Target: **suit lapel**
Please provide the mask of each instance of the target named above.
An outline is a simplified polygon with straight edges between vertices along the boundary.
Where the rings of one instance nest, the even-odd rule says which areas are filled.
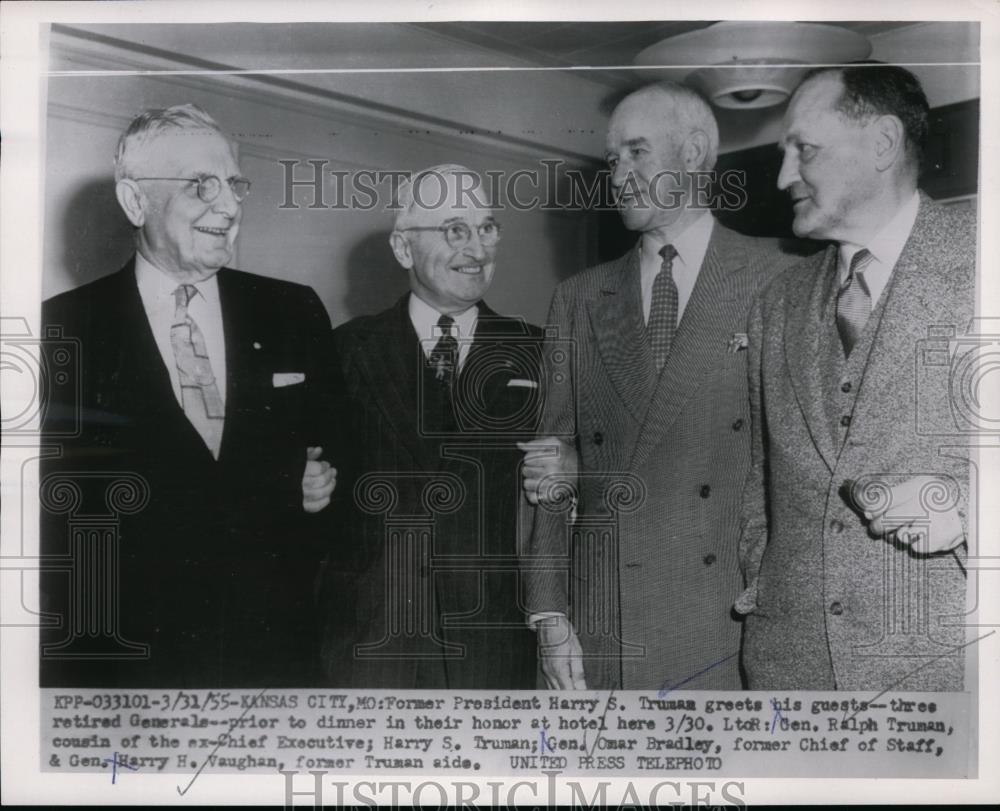
[[[746,267],[747,259],[739,238],[716,222],[698,277],[678,328],[667,362],[658,378],[652,377],[655,387],[635,449],[631,465],[632,469],[639,468],[667,433],[684,406],[699,388],[716,355],[732,336],[735,309],[745,311],[745,302],[735,300],[734,277]]]
[[[462,375],[471,369],[476,370],[477,383],[481,382],[485,389],[481,394],[481,408],[485,407],[485,414],[493,413],[492,405],[506,392],[509,381],[517,376],[534,380],[537,375],[537,368],[523,365],[525,360],[523,353],[528,346],[511,340],[521,336],[527,342],[530,336],[518,319],[501,317],[483,302],[478,303],[479,312],[472,345],[463,367]],[[460,386],[456,392],[468,395],[464,386]],[[479,395],[474,389],[472,395]]]
[[[823,376],[823,360],[829,348],[823,338],[828,335],[837,278],[837,248],[831,245],[822,256],[820,270],[814,276],[811,284],[795,287],[796,295],[789,296],[786,302],[787,312],[783,340],[785,357],[789,370],[791,383],[814,445],[832,472],[836,464],[837,453],[829,427],[829,420],[824,404],[828,394],[829,382]]]
[[[184,444],[203,449],[206,460],[215,461],[200,436],[188,419],[177,399],[165,363],[155,339],[137,285],[133,260],[119,273],[118,304],[113,308],[117,320],[119,356],[114,373],[117,378],[107,389],[116,392],[127,404],[122,411],[156,427],[163,435],[175,437],[178,444]],[[180,443],[180,434],[187,434],[187,442]]]
[[[375,318],[357,351],[357,361],[371,393],[384,417],[395,430],[396,436],[423,468],[436,469],[440,462],[435,445],[422,437],[417,406],[424,356],[418,339],[408,316],[408,292],[398,301],[396,306]]]
[[[653,359],[646,339],[641,300],[639,257],[639,242],[636,247],[614,265],[607,273],[602,283],[600,297],[590,302],[589,311],[591,325],[606,370],[621,399],[638,422],[644,418],[655,383],[651,375]]]
[[[118,368],[127,380],[125,386],[139,402],[139,406],[153,411],[168,410],[176,416],[183,416],[183,412],[175,397],[169,375],[157,345],[138,290],[133,259],[120,273],[119,304],[114,309],[118,319],[120,339],[118,344],[121,355]]]
[[[962,315],[953,309],[954,297],[949,267],[959,260],[934,240],[933,236],[939,233],[934,212],[928,198],[922,196],[914,227],[894,268],[888,287],[882,316],[877,324],[866,366],[861,376],[854,411],[860,414],[894,413],[893,403],[902,398],[911,398],[920,392],[899,391],[899,369],[910,367],[919,361],[916,350],[928,336],[928,327],[957,324],[962,329]],[[852,422],[852,430],[861,429],[865,425]]]

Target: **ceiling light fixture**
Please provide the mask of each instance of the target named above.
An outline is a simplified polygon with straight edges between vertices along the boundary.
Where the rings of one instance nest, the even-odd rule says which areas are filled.
[[[760,22],[726,21],[664,39],[640,52],[633,60],[643,78],[665,79],[683,83],[702,91],[718,108],[747,109],[774,106],[785,101],[810,68],[817,65],[841,64],[867,58],[873,49],[866,36],[835,25],[793,22]]]

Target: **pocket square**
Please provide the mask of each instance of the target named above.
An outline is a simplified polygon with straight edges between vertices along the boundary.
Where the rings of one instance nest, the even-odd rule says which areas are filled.
[[[274,373],[272,379],[272,385],[276,388],[289,386],[298,384],[305,381],[305,374],[300,372],[289,372],[285,373]]]
[[[727,352],[734,353],[748,349],[748,335],[745,333],[733,333],[727,345]]]
[[[538,383],[535,381],[527,379],[521,379],[516,378],[508,380],[507,384],[508,387],[538,388]]]

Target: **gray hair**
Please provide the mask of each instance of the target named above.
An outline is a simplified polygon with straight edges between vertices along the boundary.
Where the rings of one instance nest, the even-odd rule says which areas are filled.
[[[664,127],[675,148],[679,148],[685,139],[696,131],[704,132],[708,140],[708,149],[702,166],[697,168],[709,170],[715,167],[719,146],[719,133],[717,121],[708,102],[696,91],[688,87],[672,82],[660,82],[642,87],[626,96],[619,105],[633,98],[649,97],[665,104]]]
[[[118,140],[114,161],[116,182],[134,174],[137,155],[155,139],[172,130],[197,130],[215,132],[228,141],[228,138],[219,125],[210,115],[196,105],[188,103],[164,108],[147,109],[134,118]]]
[[[434,195],[425,200],[421,194],[421,189],[431,177],[435,178],[439,185],[437,195],[443,194],[447,177],[472,177],[474,182],[466,188],[459,180],[459,188],[465,193],[482,190],[482,181],[478,173],[462,165],[456,164],[439,164],[416,172],[408,179],[403,180],[400,184],[394,206],[396,212],[394,230],[400,230],[409,221],[417,208],[425,209],[432,208],[443,203],[443,199]]]

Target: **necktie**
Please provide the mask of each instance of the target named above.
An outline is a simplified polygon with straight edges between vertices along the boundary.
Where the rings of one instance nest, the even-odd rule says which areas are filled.
[[[452,327],[455,320],[451,317],[443,314],[437,322],[442,334],[429,355],[429,364],[435,371],[435,379],[449,386],[452,382],[457,368],[459,347],[457,340],[452,333]]]
[[[170,333],[181,387],[182,405],[185,414],[197,431],[214,457],[218,459],[224,423],[224,407],[207,352],[204,337],[199,327],[188,313],[189,302],[198,291],[193,285],[181,285],[175,291],[175,313]]]
[[[851,260],[848,275],[838,293],[837,304],[837,325],[845,357],[849,356],[871,313],[871,298],[862,273],[873,257],[867,249],[861,249],[854,254]]]
[[[661,370],[666,363],[677,328],[678,314],[678,290],[672,275],[673,260],[678,254],[673,245],[667,244],[659,252],[662,258],[662,265],[653,283],[649,320],[647,326],[647,332],[657,371]]]

